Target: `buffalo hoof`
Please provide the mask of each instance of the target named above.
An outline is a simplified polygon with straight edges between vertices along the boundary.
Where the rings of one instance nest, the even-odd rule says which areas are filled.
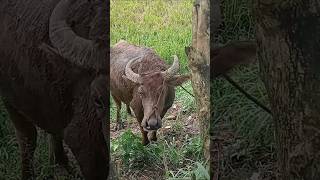
[[[54,175],[55,179],[61,179],[62,177],[65,178],[69,177],[73,175],[73,173],[70,167],[67,168],[59,165],[57,165],[54,169]]]
[[[130,107],[127,107],[127,112],[130,117],[135,117],[134,113],[131,111]]]
[[[142,142],[143,146],[145,146],[149,144],[151,142],[148,140],[143,140]]]
[[[76,162],[73,162],[68,165],[69,166],[64,166],[56,164],[54,167],[54,177],[53,179],[61,180],[66,179],[81,179],[82,175],[79,168],[75,163]]]
[[[130,113],[129,116],[135,118],[136,118],[134,114],[132,113]]]
[[[148,132],[148,139],[150,142],[153,141],[157,141],[156,132],[157,131],[152,131]]]

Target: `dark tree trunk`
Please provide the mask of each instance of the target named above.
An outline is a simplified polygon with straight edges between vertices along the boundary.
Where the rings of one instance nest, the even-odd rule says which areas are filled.
[[[288,179],[292,180],[299,179],[313,180],[320,179],[320,17],[320,2],[317,0],[294,1],[272,0],[268,1],[262,0],[258,0],[255,4],[256,30],[258,45],[258,57],[260,62],[261,74],[263,80],[266,86],[269,97],[274,118],[278,160],[278,179]]]
[[[210,38],[209,31],[209,0],[202,0],[195,2],[193,10],[193,24],[192,29],[193,33],[192,42],[192,46],[186,48],[186,52],[188,56],[189,60],[189,68],[192,75],[191,79],[197,105],[198,118],[200,122],[201,137],[204,143],[204,155],[206,162],[209,162],[209,146],[210,142],[209,133],[210,107],[209,74],[209,69],[210,47],[209,43]]]

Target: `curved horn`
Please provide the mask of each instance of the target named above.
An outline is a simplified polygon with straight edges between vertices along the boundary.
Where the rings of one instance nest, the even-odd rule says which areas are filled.
[[[169,78],[173,76],[178,73],[179,69],[179,60],[177,56],[175,54],[174,57],[174,61],[170,68],[169,68],[165,71],[161,73],[165,76],[164,77],[168,79]]]
[[[128,62],[125,68],[125,74],[128,79],[136,83],[139,83],[140,81],[140,77],[142,77],[138,74],[132,71],[132,64],[135,62],[141,62],[142,58],[143,57],[137,57],[133,59]]]
[[[73,63],[83,66],[93,66],[93,61],[89,62],[92,56],[96,54],[93,41],[77,36],[73,30],[67,25],[66,20],[68,10],[71,3],[70,0],[61,0],[56,6],[53,11],[50,18],[49,25],[49,36],[53,46],[57,48],[61,56],[69,60]]]

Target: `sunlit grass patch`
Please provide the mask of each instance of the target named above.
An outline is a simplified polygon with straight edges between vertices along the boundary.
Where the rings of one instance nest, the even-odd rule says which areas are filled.
[[[174,1],[152,0],[154,1],[136,0],[125,0],[123,1],[111,0],[111,25],[110,29],[111,33],[111,44],[113,45],[121,39],[125,40],[136,45],[140,45],[152,48],[163,58],[170,63],[172,62],[172,55],[176,54],[179,58],[182,66],[182,72],[187,71],[187,59],[184,48],[190,45],[192,36],[191,25],[192,27],[192,10],[193,0]]]

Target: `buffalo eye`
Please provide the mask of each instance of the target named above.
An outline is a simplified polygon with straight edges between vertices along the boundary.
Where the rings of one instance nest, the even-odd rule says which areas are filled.
[[[96,107],[101,108],[105,107],[104,106],[104,102],[103,104],[102,98],[96,98],[94,102],[96,106]]]
[[[144,92],[142,88],[139,88],[138,90],[138,94],[141,96],[145,95],[144,94]]]

